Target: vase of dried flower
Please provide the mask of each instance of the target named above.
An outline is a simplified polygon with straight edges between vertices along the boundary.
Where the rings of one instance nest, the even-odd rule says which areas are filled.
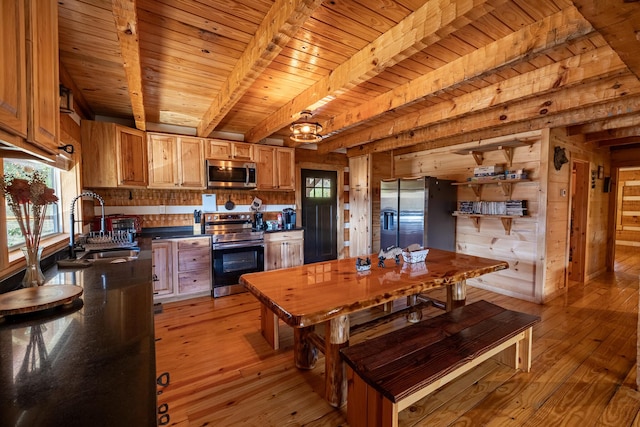
[[[24,255],[26,263],[25,275],[22,281],[22,286],[26,288],[31,287],[41,286],[44,284],[45,280],[40,264],[43,248],[38,246],[33,247],[22,247],[21,249]]]

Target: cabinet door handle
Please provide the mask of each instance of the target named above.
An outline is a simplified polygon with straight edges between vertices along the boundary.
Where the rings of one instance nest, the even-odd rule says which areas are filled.
[[[156,282],[160,280],[159,279],[157,275],[155,274],[153,274],[152,279],[152,281]]]

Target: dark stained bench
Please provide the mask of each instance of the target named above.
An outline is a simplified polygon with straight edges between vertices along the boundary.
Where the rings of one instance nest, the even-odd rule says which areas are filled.
[[[529,372],[531,365],[532,326],[539,321],[539,317],[505,309],[485,301],[479,301],[373,339],[341,349],[342,356],[347,364],[348,389],[347,410],[348,423],[351,427],[368,426],[397,426],[399,412],[459,376],[488,359],[493,358],[516,369]]]

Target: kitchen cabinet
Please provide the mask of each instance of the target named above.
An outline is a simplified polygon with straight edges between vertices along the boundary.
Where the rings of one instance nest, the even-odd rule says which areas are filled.
[[[154,295],[161,296],[174,293],[172,267],[172,259],[171,242],[167,241],[154,241],[152,244],[152,271],[153,289]]]
[[[206,139],[206,158],[210,159],[229,160],[249,161],[253,160],[253,144],[228,141],[216,139]]]
[[[261,145],[254,146],[254,156],[257,166],[257,188],[264,190],[284,190],[293,191],[295,188],[295,149],[286,147],[277,147]]]
[[[289,230],[287,231],[269,233],[265,233],[264,241],[265,245],[265,271],[296,266],[303,265],[304,261],[304,239],[303,230]]]
[[[2,77],[0,81],[0,128],[12,134],[25,139],[30,143],[52,154],[56,154],[59,138],[59,93],[58,58],[58,4],[55,0],[3,2],[0,6],[0,57],[2,57]]]
[[[372,225],[371,214],[372,210],[371,193],[369,181],[371,174],[371,164],[369,155],[351,157],[349,161],[349,221],[350,225],[349,238],[350,243],[349,252],[349,256],[363,256],[371,254],[372,250],[372,233],[371,229]]]
[[[183,137],[172,135],[148,133],[149,183],[149,188],[205,189],[204,159],[204,139],[194,137]]]
[[[82,145],[84,155],[82,160],[83,186],[90,188],[111,188],[120,187],[129,188],[144,187],[148,185],[147,145],[145,133],[139,130],[130,128],[113,123],[99,122],[84,120],[81,123]]]
[[[179,169],[178,173],[181,188],[188,188],[201,189],[205,188],[204,144],[204,140],[200,138],[188,137],[178,137],[178,165]]]
[[[152,246],[152,269],[154,300],[159,301],[173,301],[191,298],[198,296],[210,295],[212,286],[211,241],[210,236],[201,236],[201,237],[168,239],[153,241]]]
[[[199,237],[179,239],[175,239],[173,248],[175,253],[174,266],[174,283],[176,286],[176,292],[178,296],[192,295],[197,294],[210,293],[212,288],[211,259],[211,240],[209,235],[205,237]]]

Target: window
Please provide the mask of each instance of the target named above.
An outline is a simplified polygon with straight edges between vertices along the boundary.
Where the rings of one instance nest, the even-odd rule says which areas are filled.
[[[25,167],[42,171],[46,178],[46,185],[54,190],[55,194],[60,198],[60,174],[59,170],[43,163],[26,160],[4,159],[4,174],[14,175],[18,176],[22,172]],[[61,203],[59,199],[58,203],[48,205],[47,208],[45,221],[43,226],[42,237],[50,236],[62,232],[61,225]],[[5,200],[5,210],[7,217],[7,244],[10,249],[16,249],[24,244],[24,239],[19,226],[14,216],[13,212],[8,206]]]
[[[307,198],[328,198],[332,197],[331,190],[331,180],[324,178],[314,178],[308,177],[305,181],[305,190]]]

